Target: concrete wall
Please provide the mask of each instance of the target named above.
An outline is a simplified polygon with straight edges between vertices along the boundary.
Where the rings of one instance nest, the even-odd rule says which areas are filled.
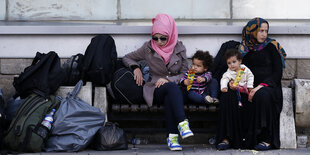
[[[0,20],[5,20],[6,10],[6,1],[4,0],[0,0]]]
[[[12,22],[19,23],[41,23],[41,25],[51,25],[51,23],[63,22],[83,25],[90,23],[100,25],[146,25],[151,26],[151,20],[156,14],[161,12],[170,14],[175,18],[178,26],[215,26],[219,25],[228,27],[233,26],[240,26],[239,34],[226,34],[220,35],[216,34],[192,35],[193,34],[185,35],[181,34],[179,39],[183,41],[188,50],[188,56],[192,55],[196,49],[209,50],[214,56],[218,49],[223,42],[229,40],[240,40],[241,27],[251,18],[258,16],[268,19],[270,22],[270,32],[277,25],[297,27],[300,26],[308,26],[297,30],[301,31],[305,30],[310,32],[310,13],[307,8],[310,3],[308,0],[282,0],[280,4],[278,0],[262,0],[258,1],[250,0],[160,0],[155,1],[151,0],[47,0],[0,0],[0,25],[12,25]],[[83,53],[90,40],[93,35],[72,35],[68,34],[60,35],[35,35],[31,34],[23,35],[16,33],[16,35],[5,35],[0,33],[0,57],[25,57],[30,58],[34,56],[36,51],[46,52],[54,49],[62,57],[68,57],[79,52]],[[288,58],[310,58],[310,54],[307,50],[310,43],[309,38],[310,33],[303,35],[292,34],[270,35],[279,41],[288,53]],[[149,39],[149,33],[134,35],[114,35],[118,52],[120,57],[129,52],[133,51]],[[87,28],[91,31],[91,26]]]
[[[20,21],[65,20],[91,21],[92,20],[98,21],[109,20],[115,21],[125,19],[150,19],[160,12],[171,14],[174,18],[181,19],[235,19],[250,19],[254,17],[259,16],[269,19],[310,19],[310,13],[308,7],[310,2],[307,0],[280,0],[282,1],[274,0],[200,0],[158,0],[155,2],[152,0],[64,0],[0,0],[0,20],[5,20],[6,12],[8,13],[6,21]]]
[[[233,16],[231,16],[235,19],[247,19],[252,18],[257,16],[266,18],[271,19],[309,19],[310,17],[310,12],[308,11],[308,7],[310,3],[310,1],[306,0],[280,0],[282,1],[276,0],[258,0],[260,1],[252,0],[231,0],[233,1],[232,6],[232,10]]]

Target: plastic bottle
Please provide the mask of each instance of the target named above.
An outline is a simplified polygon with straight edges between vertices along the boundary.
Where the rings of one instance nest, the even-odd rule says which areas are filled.
[[[215,137],[211,137],[210,139],[209,137],[209,144],[214,145],[216,142],[216,138]]]
[[[41,136],[44,140],[46,138],[52,126],[53,122],[54,121],[53,116],[56,110],[54,109],[52,109],[50,113],[46,114],[44,119],[39,127],[37,131],[37,134]]]
[[[53,122],[53,117],[55,110],[56,109],[52,109],[50,113],[47,114],[41,124],[47,128],[49,131],[51,129]]]
[[[132,144],[134,145],[147,144],[148,144],[148,140],[144,138],[132,138]]]

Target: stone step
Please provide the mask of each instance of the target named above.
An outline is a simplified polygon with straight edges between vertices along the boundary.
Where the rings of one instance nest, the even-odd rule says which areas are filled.
[[[78,95],[79,98],[91,105],[93,105],[92,98],[92,84],[91,82],[87,82],[86,85],[82,86],[82,87]],[[74,88],[74,86],[60,86],[58,90],[57,90],[55,94],[58,96],[62,96],[60,97],[64,98],[68,95],[67,94],[72,92]]]

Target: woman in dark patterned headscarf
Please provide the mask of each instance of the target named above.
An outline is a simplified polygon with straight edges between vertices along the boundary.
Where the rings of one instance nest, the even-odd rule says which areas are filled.
[[[254,75],[254,89],[248,94],[241,94],[243,107],[238,107],[238,98],[236,90],[232,90],[231,84],[229,84],[230,89],[227,93],[223,93],[221,97],[219,128],[217,135],[217,148],[221,150],[231,148],[241,148],[261,150],[266,150],[280,147],[279,132],[279,125],[280,113],[282,109],[283,99],[281,82],[283,69],[285,66],[285,61],[286,54],[284,50],[276,40],[268,38],[269,25],[267,21],[261,18],[254,18],[247,23],[242,32],[242,41],[239,48],[243,57],[242,61],[252,72]]]

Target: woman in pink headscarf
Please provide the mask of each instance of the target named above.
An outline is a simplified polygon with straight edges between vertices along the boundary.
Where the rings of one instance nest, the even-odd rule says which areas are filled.
[[[170,150],[182,150],[182,148],[178,142],[178,132],[183,139],[194,135],[193,134],[189,127],[189,124],[184,111],[182,91],[178,85],[179,80],[182,78],[187,70],[187,63],[186,50],[181,41],[178,41],[178,32],[173,18],[166,14],[159,14],[154,18],[152,20],[153,25],[152,27],[151,40],[144,43],[139,49],[124,56],[123,61],[124,64],[132,69],[134,73],[134,77],[136,81],[137,85],[142,85],[143,81],[144,81],[141,70],[137,62],[145,59],[150,69],[150,77],[143,87],[143,96],[149,107],[150,107],[154,104],[164,104],[166,119],[166,125],[168,132],[167,144]]]

